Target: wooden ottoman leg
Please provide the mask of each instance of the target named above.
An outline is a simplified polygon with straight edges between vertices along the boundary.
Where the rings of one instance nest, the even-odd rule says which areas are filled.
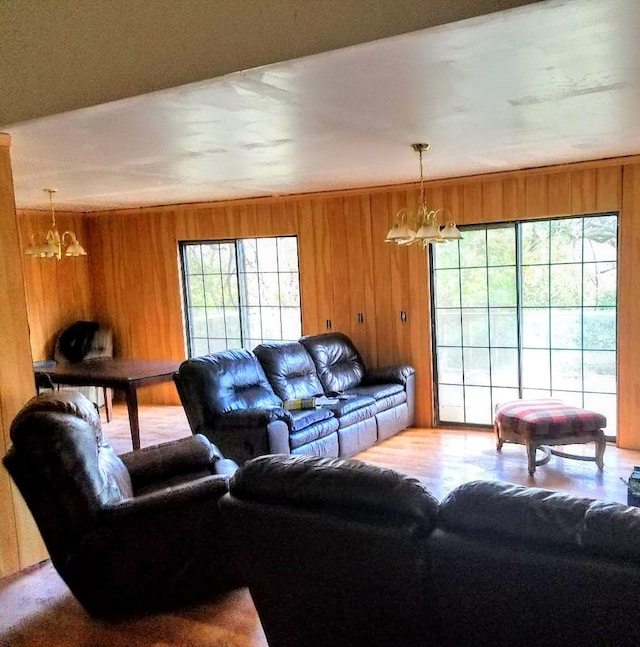
[[[603,458],[606,447],[606,441],[603,430],[599,430],[596,433],[595,443],[596,445],[596,452],[595,461],[598,468],[602,470],[604,466]]]
[[[496,447],[497,451],[501,451],[504,441],[501,437],[500,434],[499,424],[496,420],[496,422],[494,422],[494,429],[496,434],[497,440],[497,442]]]
[[[535,440],[531,439],[527,439],[526,443],[526,447],[528,460],[528,471],[530,475],[534,475],[536,468],[536,444]]]

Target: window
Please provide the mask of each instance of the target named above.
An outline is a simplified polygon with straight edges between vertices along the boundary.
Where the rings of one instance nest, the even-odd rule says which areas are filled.
[[[222,241],[180,243],[188,350],[190,357],[203,355],[225,349],[243,347],[250,349],[265,341],[296,340],[301,336],[301,315],[297,237],[274,237]]]
[[[556,397],[576,406],[597,410],[607,416],[609,433],[616,429],[617,216],[608,214],[465,228],[462,240],[432,247],[432,280],[437,417],[439,423],[492,425],[495,403],[517,398]]]

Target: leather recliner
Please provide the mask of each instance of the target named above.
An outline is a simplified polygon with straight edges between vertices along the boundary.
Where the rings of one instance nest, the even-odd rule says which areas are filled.
[[[218,501],[228,490],[228,478],[238,466],[226,459],[205,437],[197,435],[117,456],[103,437],[97,409],[87,398],[78,392],[56,391],[30,399],[13,421],[9,432],[13,443],[3,461],[32,513],[56,570],[88,613],[97,616],[120,615],[171,607],[241,586],[226,527],[219,510]]]
[[[221,499],[222,511],[228,520],[238,549],[239,561],[270,647],[352,647],[359,644],[374,647],[430,647],[439,644],[430,578],[425,572],[426,540],[436,525],[439,504],[416,480],[389,470],[353,460],[281,455],[259,457],[245,464],[231,480],[230,493]]]

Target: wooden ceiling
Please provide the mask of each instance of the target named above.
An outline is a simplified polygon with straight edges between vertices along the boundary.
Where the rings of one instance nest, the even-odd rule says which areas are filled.
[[[409,144],[425,140],[432,145],[425,157],[426,179],[468,175],[640,153],[640,120],[637,109],[640,91],[640,3],[633,0],[550,0],[236,72],[3,127],[13,137],[12,154],[17,207],[46,208],[48,197],[41,189],[56,186],[58,208],[84,211],[241,198],[393,184],[417,180],[419,163]]]

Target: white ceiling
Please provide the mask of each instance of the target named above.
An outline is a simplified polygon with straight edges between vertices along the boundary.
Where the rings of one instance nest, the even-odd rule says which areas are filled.
[[[87,211],[136,206],[207,201],[392,184],[416,180],[418,172],[417,158],[409,144],[424,140],[432,145],[425,157],[425,178],[443,178],[640,153],[640,2],[636,0],[551,0],[442,26],[328,52],[5,127],[13,139],[11,148],[17,208],[47,208],[46,187],[58,187],[57,208]]]

